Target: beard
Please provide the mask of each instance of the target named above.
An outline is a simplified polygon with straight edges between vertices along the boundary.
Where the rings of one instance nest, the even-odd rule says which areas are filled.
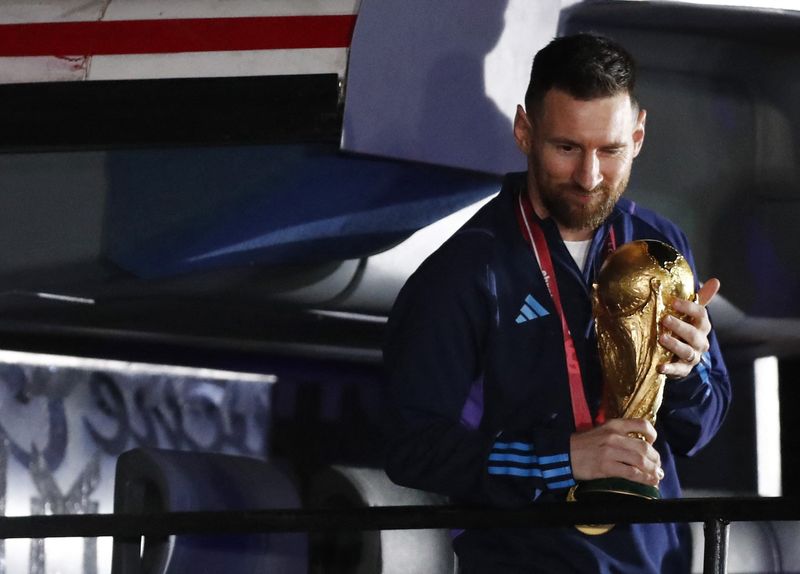
[[[571,230],[597,229],[611,213],[619,198],[624,192],[627,186],[629,177],[627,175],[614,186],[603,183],[588,191],[572,183],[554,184],[545,180],[540,169],[535,169],[533,175],[541,201],[553,218],[562,226]]]

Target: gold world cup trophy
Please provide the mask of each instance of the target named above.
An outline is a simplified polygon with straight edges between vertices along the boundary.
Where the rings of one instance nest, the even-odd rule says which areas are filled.
[[[665,376],[658,372],[658,366],[672,360],[673,354],[657,341],[663,330],[661,323],[667,314],[679,315],[671,308],[675,298],[696,301],[693,273],[686,259],[670,245],[654,240],[640,240],[624,244],[607,258],[600,271],[593,289],[593,310],[604,383],[603,402],[606,420],[617,418],[643,418],[654,424],[663,396]],[[621,496],[634,496],[650,499],[660,499],[659,488],[619,478],[604,478],[580,482],[567,497],[572,500],[597,499],[611,499]],[[589,525],[577,527],[588,535],[606,532],[614,525]]]

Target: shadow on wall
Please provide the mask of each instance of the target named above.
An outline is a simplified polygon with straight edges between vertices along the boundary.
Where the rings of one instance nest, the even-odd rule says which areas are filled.
[[[472,166],[476,169],[492,171],[493,166],[506,164],[510,158],[522,157],[513,141],[512,124],[491,99],[484,96],[483,61],[481,55],[466,53],[451,53],[439,59],[430,70],[428,94],[438,96],[426,98],[422,105],[418,132],[420,141],[424,140],[444,162],[451,165]]]
[[[365,3],[359,16],[362,23],[356,30],[348,75],[348,91],[345,110],[344,149],[389,157],[402,158],[492,173],[524,169],[524,160],[513,142],[511,121],[487,95],[485,64],[487,57],[497,45],[506,26],[507,0],[496,2],[472,2],[466,8],[463,1],[449,0],[437,3],[435,11],[430,10],[428,1],[414,0],[376,3]],[[549,4],[540,10],[547,13]]]
[[[421,104],[418,128],[419,140],[446,164],[465,167],[473,166],[477,170],[494,171],[493,167],[507,164],[510,158],[517,158],[520,154],[513,142],[511,122],[485,93],[484,61],[502,35],[507,1],[483,3],[479,14],[468,14],[459,1],[449,2],[448,10],[428,25],[427,33],[434,37],[438,35],[439,21],[448,22],[445,40],[450,49],[433,62],[427,75],[427,84]]]

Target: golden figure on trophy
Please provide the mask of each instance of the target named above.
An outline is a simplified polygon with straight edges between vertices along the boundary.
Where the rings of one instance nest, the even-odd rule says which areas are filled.
[[[654,424],[663,396],[665,376],[658,371],[658,366],[672,360],[673,354],[658,342],[663,329],[662,321],[667,314],[676,314],[671,305],[677,298],[695,301],[694,276],[686,259],[670,245],[654,240],[638,240],[623,245],[607,258],[598,275],[593,291],[593,311],[604,381],[603,407],[606,419],[621,418],[643,418]],[[569,494],[571,499],[628,495],[652,499],[660,498],[658,488],[618,477],[583,481]]]

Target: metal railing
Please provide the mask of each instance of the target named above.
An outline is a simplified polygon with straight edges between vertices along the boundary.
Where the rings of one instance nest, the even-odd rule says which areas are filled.
[[[800,498],[699,498],[693,499],[650,501],[637,499],[621,500],[612,505],[599,501],[585,501],[578,503],[543,503],[524,508],[506,509],[445,506],[396,506],[341,509],[270,509],[266,510],[173,512],[153,514],[109,514],[0,517],[0,539],[68,537],[95,537],[110,536],[128,539],[147,537],[162,537],[172,534],[218,534],[280,532],[309,532],[351,530],[357,531],[456,528],[531,528],[565,526],[577,524],[697,522],[705,524],[704,574],[721,574],[726,572],[728,527],[731,522],[800,520]]]

